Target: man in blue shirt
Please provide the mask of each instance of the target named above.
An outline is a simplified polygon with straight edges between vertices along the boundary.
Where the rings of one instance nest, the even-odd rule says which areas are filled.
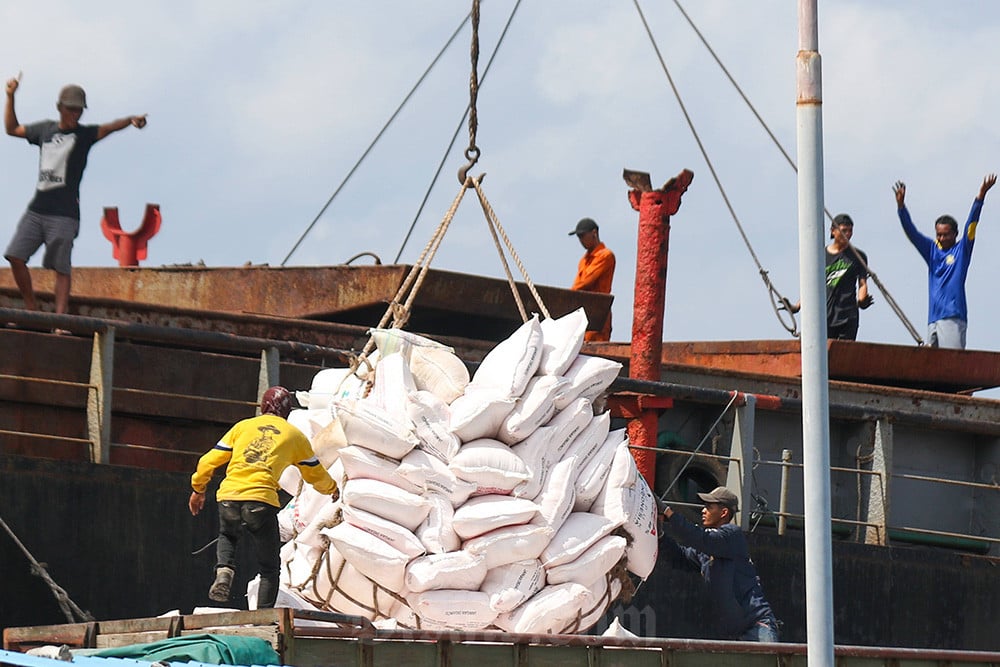
[[[936,239],[932,239],[918,232],[905,205],[906,185],[899,180],[893,188],[898,209],[898,214],[903,230],[928,266],[929,305],[928,310],[928,345],[935,347],[964,349],[966,345],[967,311],[965,284],[970,264],[978,222],[986,194],[996,181],[996,174],[988,174],[984,179],[977,197],[973,202],[962,239],[958,239],[958,226],[955,219],[947,215],[940,216],[935,223]]]
[[[702,510],[702,527],[697,526],[667,506],[662,510],[666,520],[663,545],[674,567],[700,571],[711,597],[718,627],[719,638],[764,642],[779,642],[778,621],[764,596],[760,580],[750,556],[746,538],[740,527],[732,522],[738,510],[739,499],[730,489],[719,486],[710,493],[699,493],[699,498],[706,504]]]

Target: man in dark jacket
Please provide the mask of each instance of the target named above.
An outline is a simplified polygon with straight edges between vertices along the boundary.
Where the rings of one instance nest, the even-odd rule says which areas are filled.
[[[745,536],[739,526],[732,522],[738,510],[738,497],[726,487],[718,487],[710,493],[698,493],[705,505],[702,511],[702,527],[695,525],[665,505],[663,512],[667,528],[664,532],[664,548],[671,556],[673,566],[700,572],[709,590],[718,626],[719,638],[766,642],[779,642],[778,622],[764,596],[760,580],[750,556]]]

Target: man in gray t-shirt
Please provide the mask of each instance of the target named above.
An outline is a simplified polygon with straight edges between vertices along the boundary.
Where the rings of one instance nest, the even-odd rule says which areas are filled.
[[[73,243],[79,231],[79,188],[89,151],[93,144],[112,133],[130,126],[141,128],[146,124],[146,115],[125,117],[102,125],[81,125],[79,121],[86,106],[85,91],[78,85],[67,85],[61,90],[57,103],[59,121],[47,120],[27,125],[19,124],[14,107],[14,95],[19,86],[20,75],[6,83],[5,130],[8,135],[25,139],[40,149],[38,182],[35,195],[21,219],[5,254],[27,310],[38,309],[27,261],[41,246],[45,246],[43,266],[56,272],[55,285],[55,313],[67,313],[71,282],[71,254]]]

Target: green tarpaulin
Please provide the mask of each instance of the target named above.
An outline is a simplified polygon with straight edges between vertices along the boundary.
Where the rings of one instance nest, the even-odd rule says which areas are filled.
[[[154,662],[198,662],[211,664],[248,666],[253,665],[280,665],[280,657],[268,641],[257,637],[205,634],[183,636],[146,644],[138,644],[86,652],[90,656],[126,658]]]

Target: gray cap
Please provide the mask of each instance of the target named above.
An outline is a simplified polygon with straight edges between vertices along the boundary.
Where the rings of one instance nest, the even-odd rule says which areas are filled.
[[[74,84],[70,84],[63,87],[60,92],[58,100],[58,104],[68,107],[77,108],[87,108],[85,91],[78,85]]]
[[[583,218],[578,222],[574,231],[570,231],[568,235],[581,235],[598,229],[598,225],[593,219],[587,218]]]
[[[735,512],[738,511],[739,501],[738,497],[726,487],[719,486],[709,493],[698,493],[699,498],[705,503],[718,503],[730,508]]]

